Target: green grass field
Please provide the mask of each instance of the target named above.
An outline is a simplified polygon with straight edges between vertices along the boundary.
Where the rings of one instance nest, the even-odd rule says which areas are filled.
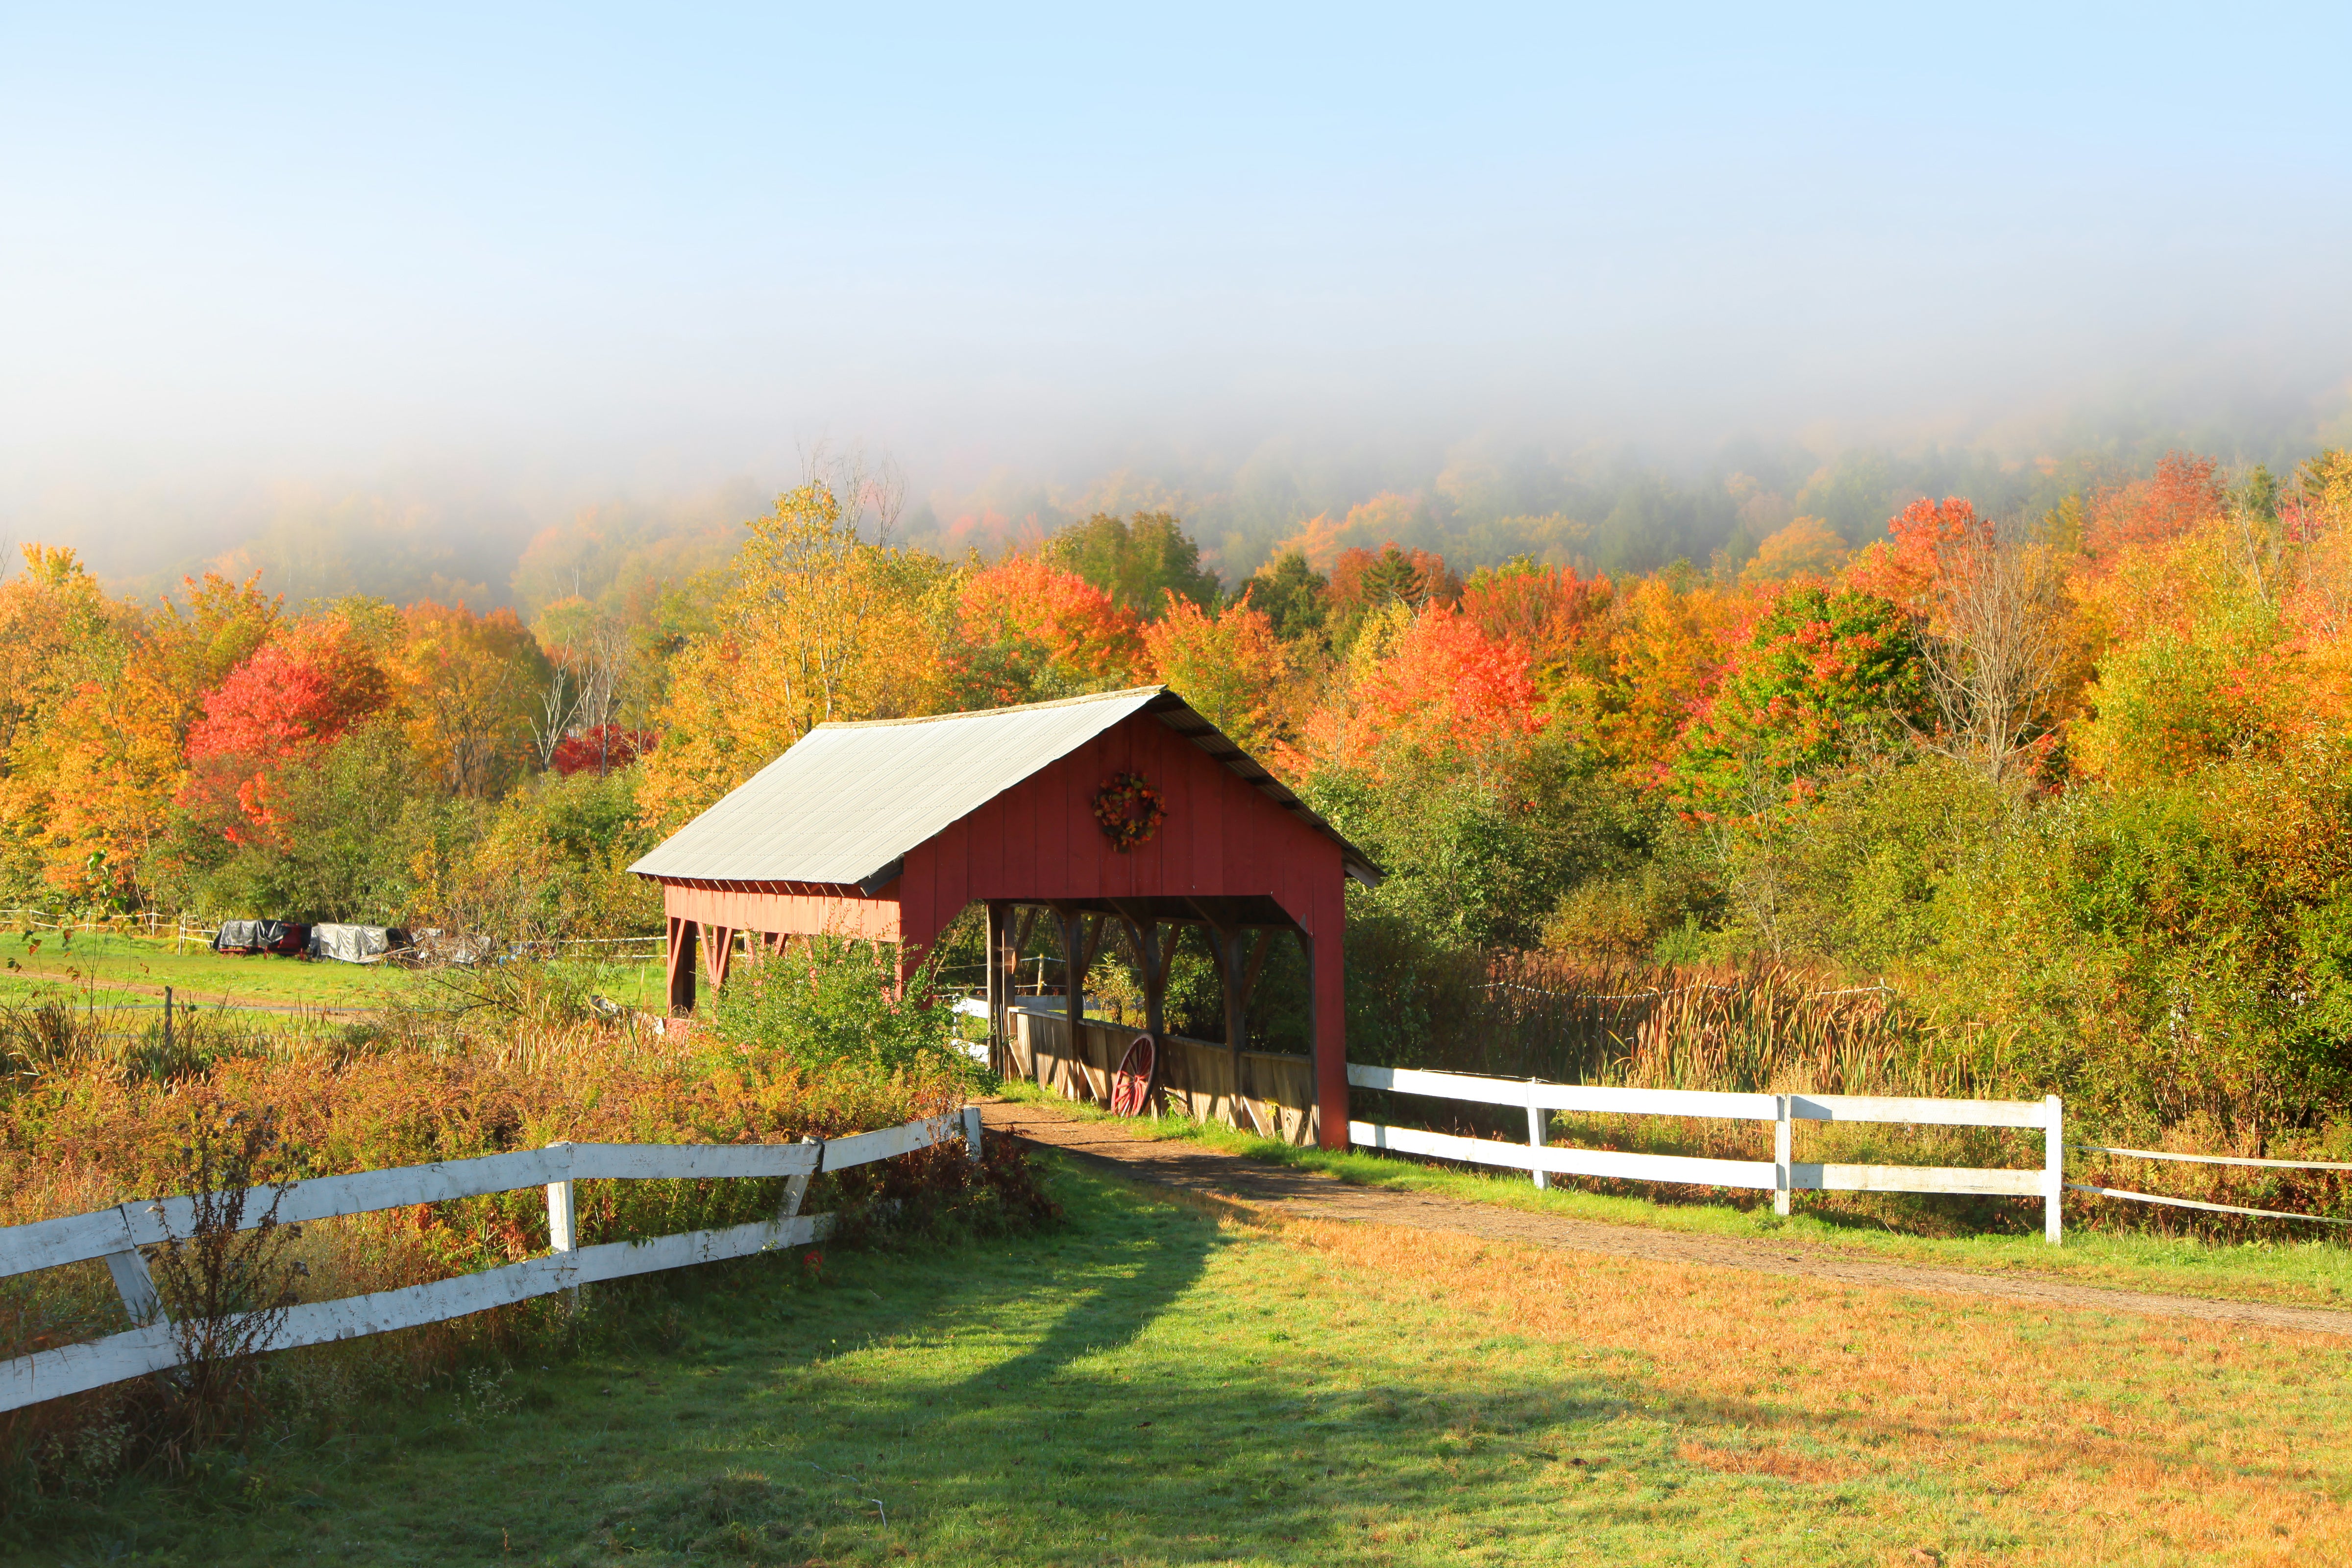
[[[1736,1237],[1780,1238],[1859,1249],[1887,1258],[1969,1269],[2047,1273],[2086,1284],[2220,1298],[2352,1308],[2352,1249],[2337,1227],[2311,1226],[2309,1238],[2231,1243],[2084,1226],[2099,1199],[2069,1198],[2069,1231],[2063,1247],[2050,1248],[2039,1234],[1903,1235],[1871,1218],[1804,1212],[1807,1194],[1797,1194],[1798,1212],[1781,1219],[1763,1202],[1669,1203],[1559,1187],[1538,1192],[1525,1174],[1480,1173],[1367,1152],[1301,1149],[1213,1123],[1165,1117],[1125,1120],[1122,1126],[1138,1137],[1190,1141],[1249,1158],[1322,1171],[1351,1183],[1402,1188],[1583,1219]],[[1109,1114],[1015,1079],[1003,1084],[1003,1094],[1088,1121]]]
[[[2342,1388],[2352,1360],[2342,1342],[1984,1303],[1562,1254],[1361,1226],[1256,1226],[1063,1169],[1053,1179],[1068,1219],[1044,1234],[906,1255],[835,1253],[814,1286],[792,1257],[677,1275],[639,1321],[664,1322],[658,1341],[470,1377],[323,1443],[284,1441],[181,1485],[131,1484],[93,1513],[88,1531],[26,1558],[70,1564],[777,1563],[840,1564],[2235,1563],[2343,1560],[2352,1468]]]
[[[82,933],[62,942],[58,932],[0,931],[0,1005],[25,1005],[59,999],[89,1002],[99,1005],[158,1003],[155,987],[173,986],[177,1000],[212,1006],[256,1005],[272,1008],[372,1009],[397,997],[430,994],[431,973],[389,967],[274,957],[221,955],[192,942],[181,952],[169,941]],[[597,964],[597,989],[628,1005],[654,1006],[662,999],[663,973],[659,960]]]

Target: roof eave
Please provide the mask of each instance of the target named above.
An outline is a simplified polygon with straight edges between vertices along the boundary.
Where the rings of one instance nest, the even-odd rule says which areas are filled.
[[[1178,733],[1185,736],[1240,777],[1339,846],[1345,873],[1370,889],[1385,880],[1385,872],[1364,853],[1229,737],[1171,689],[1163,686],[1159,696],[1143,708]]]

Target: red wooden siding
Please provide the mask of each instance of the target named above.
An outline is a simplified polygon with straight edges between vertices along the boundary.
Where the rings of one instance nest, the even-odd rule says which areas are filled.
[[[1271,897],[1314,942],[1315,1061],[1325,1139],[1345,1146],[1347,1095],[1342,954],[1345,874],[1340,846],[1148,713],[1137,713],[908,851],[898,879],[870,899],[855,889],[665,883],[667,916],[709,928],[769,932],[830,932],[893,941],[925,950],[967,904],[993,899],[1024,902],[1153,897]],[[1117,851],[1093,818],[1093,797],[1113,773],[1139,773],[1162,797],[1167,817],[1153,838],[1128,853]]]

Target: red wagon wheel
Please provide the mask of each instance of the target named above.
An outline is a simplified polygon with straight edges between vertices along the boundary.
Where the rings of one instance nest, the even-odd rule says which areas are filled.
[[[1148,1099],[1155,1068],[1156,1053],[1153,1037],[1147,1034],[1138,1036],[1129,1047],[1113,1077],[1109,1107],[1115,1115],[1139,1116]]]

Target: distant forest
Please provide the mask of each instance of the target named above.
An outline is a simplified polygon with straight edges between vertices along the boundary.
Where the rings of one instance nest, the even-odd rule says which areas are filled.
[[[350,592],[299,600],[215,568],[160,597],[118,593],[68,550],[35,544],[0,592],[0,897],[12,903],[448,925],[512,939],[655,931],[658,908],[628,863],[822,722],[961,710],[1166,681],[1276,771],[1391,873],[1350,898],[1351,1046],[1376,1061],[1427,1022],[1436,991],[1499,954],[1540,950],[1580,963],[1728,970],[1776,965],[1898,996],[1956,1081],[2090,1097],[2124,1116],[2229,1139],[2280,1125],[2352,1126],[2352,452],[2331,447],[2275,469],[2176,450],[2145,468],[1989,463],[1915,495],[1923,469],[1862,458],[1810,471],[1737,469],[1703,488],[1636,473],[1615,488],[1456,468],[1435,487],[1286,519],[1239,573],[1170,504],[974,521],[949,548],[883,468],[837,463],[753,512],[683,532],[597,513],[534,539],[512,579],[520,608]]]

